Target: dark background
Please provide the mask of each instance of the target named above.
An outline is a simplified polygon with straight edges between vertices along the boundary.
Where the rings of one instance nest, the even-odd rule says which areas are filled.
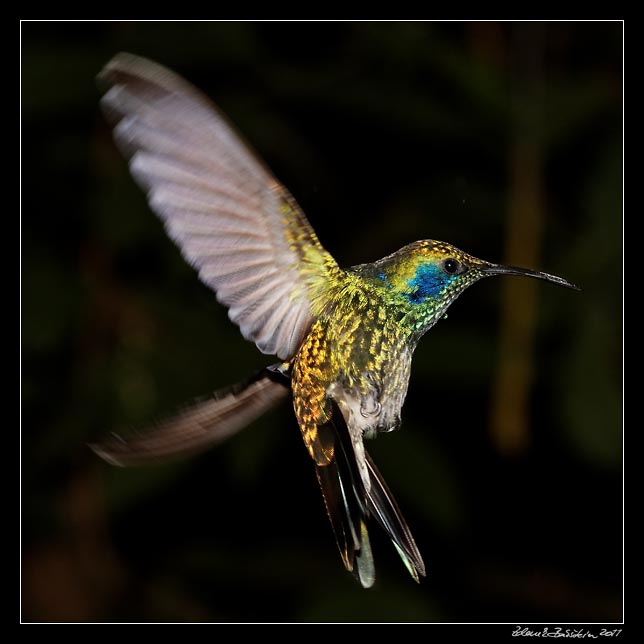
[[[22,23],[22,619],[29,621],[547,621],[615,621],[622,617],[621,265],[622,214],[622,23]],[[406,515],[429,570],[420,587],[413,582],[386,538],[372,530],[378,577],[375,588],[365,592],[342,567],[306,451],[288,404],[210,453],[179,463],[134,470],[110,469],[84,446],[118,428],[143,427],[194,397],[237,381],[272,360],[245,341],[169,240],[128,173],[99,111],[95,75],[121,49],[153,58],[186,76],[216,101],[298,199],[322,241],[343,266],[374,260],[417,238],[443,239],[487,260],[520,263],[556,273],[583,286],[581,294],[519,278],[487,280],[468,291],[421,343],[415,355],[402,431],[381,437],[368,446]]]

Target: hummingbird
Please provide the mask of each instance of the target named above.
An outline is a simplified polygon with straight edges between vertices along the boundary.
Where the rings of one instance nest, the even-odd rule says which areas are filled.
[[[421,337],[446,314],[447,309],[464,290],[481,279],[497,275],[526,275],[579,291],[570,281],[547,273],[483,261],[443,241],[419,240],[373,263],[341,268],[321,243],[295,199],[260,160],[212,101],[184,79],[154,61],[120,52],[103,68],[98,80],[106,88],[100,104],[113,129],[114,141],[128,160],[131,175],[147,194],[148,202],[183,255],[213,292],[245,339],[254,342],[262,353],[275,356],[278,361],[241,383],[216,392],[150,430],[127,437],[116,435],[90,447],[108,463],[118,466],[139,465],[206,450],[239,431],[272,408],[290,398],[308,455],[312,461],[343,564],[365,588],[373,586],[376,576],[368,528],[373,520],[386,532],[412,577],[418,582],[426,573],[423,559],[398,504],[364,446],[364,440],[399,428],[410,375],[412,356]]]

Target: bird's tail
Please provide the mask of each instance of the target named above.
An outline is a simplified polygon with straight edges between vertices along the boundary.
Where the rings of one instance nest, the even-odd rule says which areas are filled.
[[[327,511],[345,567],[356,577],[365,588],[371,587],[375,580],[375,570],[366,521],[371,515],[387,533],[413,578],[418,582],[420,577],[425,575],[425,568],[422,558],[404,518],[393,496],[369,455],[364,451],[371,486],[367,490],[360,473],[348,428],[338,407],[334,404],[333,416],[328,423],[318,428],[319,433],[326,432],[334,445],[334,457],[328,465],[316,465],[316,471],[325,502]]]
[[[202,451],[228,438],[289,396],[290,384],[278,366],[264,369],[246,381],[215,392],[209,397],[198,401],[174,417],[162,422],[150,430],[124,438],[114,434],[106,441],[90,445],[91,449],[110,464],[123,467],[162,461],[176,456],[192,454]]]

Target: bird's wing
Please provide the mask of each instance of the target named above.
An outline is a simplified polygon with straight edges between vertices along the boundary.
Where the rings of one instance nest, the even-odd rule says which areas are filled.
[[[275,370],[267,367],[247,381],[216,392],[206,399],[195,403],[184,411],[146,431],[123,437],[115,435],[103,442],[89,445],[98,455],[110,464],[124,467],[159,462],[178,456],[200,452],[226,439],[242,429],[265,412],[287,398],[291,392],[289,382]]]
[[[262,352],[276,355],[285,361],[293,356],[312,320],[312,302],[322,294],[331,272],[339,270],[334,259],[321,245],[305,216],[294,199],[248,148],[212,102],[185,80],[158,64],[130,54],[120,53],[106,65],[98,79],[108,87],[102,99],[103,110],[114,125],[114,139],[128,159],[132,175],[147,193],[150,206],[163,221],[169,235],[178,245],[184,256],[197,270],[202,281],[215,290],[219,301],[229,308],[229,317],[239,326],[244,337],[255,342]]]

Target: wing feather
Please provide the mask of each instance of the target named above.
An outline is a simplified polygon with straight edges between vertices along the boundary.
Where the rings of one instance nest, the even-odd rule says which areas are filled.
[[[268,410],[288,398],[290,391],[288,383],[276,370],[270,368],[262,371],[245,382],[215,392],[208,398],[197,402],[177,415],[142,433],[130,434],[125,438],[115,435],[103,443],[89,445],[98,455],[111,464],[123,467],[157,462],[184,455],[198,453],[230,437],[248,425]]]
[[[186,260],[196,268],[202,281],[215,291],[220,302],[229,308],[229,317],[239,326],[244,337],[255,342],[263,353],[274,354],[285,360],[294,355],[313,318],[313,307],[338,268],[332,257],[325,251],[295,200],[256,157],[213,104],[189,83],[156,63],[128,54],[119,54],[101,71],[100,80],[108,86],[101,103],[114,128],[114,140],[129,161],[132,176],[146,192],[151,207],[162,220],[169,235],[178,246]]]

